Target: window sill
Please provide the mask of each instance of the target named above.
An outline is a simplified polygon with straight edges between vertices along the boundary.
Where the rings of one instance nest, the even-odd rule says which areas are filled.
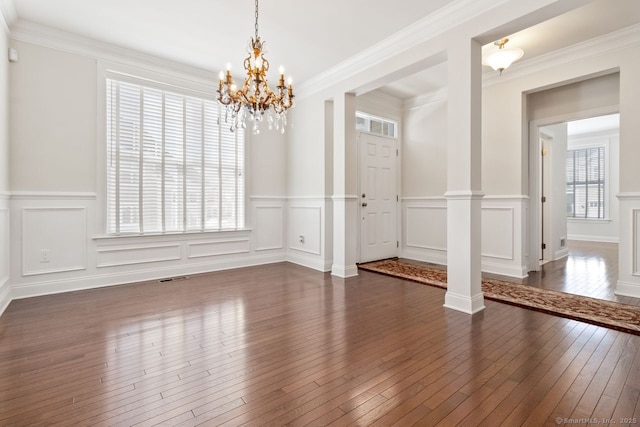
[[[102,235],[94,236],[93,240],[99,243],[103,242],[106,243],[118,241],[156,241],[179,240],[193,240],[209,238],[231,237],[248,236],[253,229],[248,228],[232,229],[214,231],[198,231],[176,232],[142,234],[138,233],[129,233],[117,235]]]
[[[569,222],[580,223],[609,223],[613,221],[610,218],[598,219],[592,218],[594,219],[580,218],[567,218],[568,223]]]

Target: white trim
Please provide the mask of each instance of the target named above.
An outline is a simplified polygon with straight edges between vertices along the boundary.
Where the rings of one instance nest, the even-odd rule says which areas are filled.
[[[567,236],[567,240],[572,241],[572,240],[579,241],[585,241],[605,243],[619,243],[619,239],[616,237],[601,236],[585,235],[580,235],[570,234]]]
[[[419,95],[405,100],[403,103],[403,111],[407,112],[408,111],[417,109],[433,104],[446,101],[448,97],[448,87],[445,86],[428,93]]]
[[[4,277],[0,282],[0,317],[5,312],[12,300],[11,296],[12,296],[11,288],[8,277]]]
[[[18,191],[10,193],[10,199],[13,200],[96,200],[98,195],[94,192],[57,192],[35,191]]]
[[[331,271],[331,275],[336,276],[342,278],[347,278],[354,277],[358,276],[358,269],[357,265],[341,266],[335,265],[337,264],[332,264]]]
[[[301,253],[293,253],[289,252],[286,256],[286,261],[322,272],[327,272],[331,271],[332,261],[327,261],[316,256],[311,256]]]
[[[509,0],[457,0],[450,3],[410,25],[344,61],[330,68],[325,72],[310,79],[298,86],[297,93],[298,99],[302,99],[331,86],[337,81],[344,80],[374,66],[382,61],[393,57],[402,52],[408,51],[418,45],[458,26],[462,23],[499,7]]]
[[[640,43],[640,23],[631,26],[560,49],[526,60],[517,62],[509,68],[508,72],[501,75],[495,72],[483,72],[483,87],[488,87],[493,85],[500,84],[548,69],[553,67],[577,62],[588,58],[610,54],[616,51],[626,49],[630,46]]]
[[[518,266],[495,263],[488,262],[483,260],[481,263],[481,269],[482,273],[487,273],[510,277],[518,278],[522,279],[528,277],[528,270],[526,266]]]
[[[12,25],[18,18],[16,9],[15,8],[14,0],[0,0],[0,14],[2,18],[2,27],[6,33],[10,33],[10,29]]]
[[[291,201],[322,201],[322,202],[326,201],[330,201],[332,200],[332,196],[288,196],[287,195],[286,200]]]
[[[330,197],[334,201],[338,200],[339,201],[359,200],[359,197],[356,195],[335,195]]]
[[[400,197],[400,201],[406,202],[433,201],[439,201],[446,202],[446,197],[440,196],[420,196],[416,197],[412,196],[410,197]]]
[[[130,239],[133,242],[138,242],[145,241],[150,243],[155,241],[157,242],[175,240],[181,241],[190,240],[197,240],[209,237],[225,237],[226,234],[233,235],[239,234],[248,236],[252,230],[251,228],[242,228],[244,229],[222,230],[188,231],[182,232],[153,233],[141,234],[100,235],[94,236],[91,238],[99,242],[107,242],[111,241],[121,243],[126,243],[126,239]]]
[[[626,282],[618,280],[616,286],[615,295],[619,296],[623,296],[636,298],[640,298],[640,286],[635,283]]]
[[[286,261],[283,254],[267,254],[259,256],[242,257],[213,261],[209,260],[205,262],[194,264],[161,267],[155,266],[148,269],[131,272],[120,272],[88,276],[22,284],[13,286],[12,291],[13,299],[19,299],[89,289],[93,289],[108,286],[145,282],[175,276],[200,274],[230,269],[275,263]]]
[[[284,202],[287,200],[287,196],[277,196],[257,195],[251,195],[253,196],[249,196],[249,198],[251,202],[265,201],[280,201]]]
[[[484,198],[484,193],[480,191],[471,190],[467,191],[466,189],[461,191],[447,191],[444,195],[447,200],[480,200]]]
[[[616,196],[619,200],[640,201],[640,192],[623,192],[625,193],[620,193]]]
[[[141,67],[152,71],[165,73],[169,71],[177,77],[192,81],[199,80],[204,83],[218,81],[217,73],[200,68],[168,60],[141,52],[116,46],[111,44],[84,37],[43,25],[19,19],[12,27],[11,38],[15,40],[38,45],[88,57],[136,67]]]
[[[448,290],[445,295],[445,302],[444,307],[468,314],[475,314],[485,309],[484,301],[484,297],[482,293],[469,297],[465,295],[456,294]]]
[[[162,245],[142,245],[121,247],[103,248],[96,250],[97,259],[96,268],[103,268],[151,263],[159,262],[176,261],[181,259],[181,253],[182,245],[178,244],[166,244]],[[175,249],[177,253],[167,256],[142,259],[130,259],[126,261],[114,262],[104,262],[100,260],[102,254],[123,252],[152,250],[155,249]]]

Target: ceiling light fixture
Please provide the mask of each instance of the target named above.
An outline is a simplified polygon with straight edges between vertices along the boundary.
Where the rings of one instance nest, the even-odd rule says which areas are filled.
[[[493,43],[498,46],[498,50],[483,57],[482,64],[492,67],[495,70],[500,72],[500,74],[514,62],[519,59],[524,55],[524,51],[519,48],[505,48],[505,44],[510,40],[507,37]]]
[[[286,114],[288,109],[294,107],[294,96],[292,90],[292,80],[289,76],[288,86],[285,86],[284,69],[280,66],[280,79],[274,93],[270,90],[266,75],[269,70],[269,63],[264,56],[265,42],[261,41],[258,32],[258,0],[255,0],[255,38],[251,39],[248,49],[249,56],[244,60],[244,65],[247,75],[242,88],[238,89],[233,81],[229,64],[225,73],[221,70],[218,92],[218,100],[225,108],[225,122],[231,122],[231,131],[235,131],[239,127],[246,128],[246,118],[253,122],[253,133],[257,134],[266,112],[269,129],[274,127],[284,133],[286,124]]]

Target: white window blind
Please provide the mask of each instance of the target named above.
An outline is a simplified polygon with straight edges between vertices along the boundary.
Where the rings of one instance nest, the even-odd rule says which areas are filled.
[[[567,217],[571,218],[594,219],[605,219],[605,146],[568,150],[566,170],[567,176]]]
[[[106,82],[107,138],[107,234],[182,232],[189,231],[211,231],[244,228],[245,205],[244,160],[244,134],[241,128],[232,133],[219,124],[220,107],[215,101],[108,78]]]

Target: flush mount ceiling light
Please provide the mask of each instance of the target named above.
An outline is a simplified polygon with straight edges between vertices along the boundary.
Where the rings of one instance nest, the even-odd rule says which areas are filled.
[[[245,128],[247,118],[252,122],[253,133],[259,133],[259,127],[266,113],[269,128],[274,127],[284,133],[286,122],[287,109],[294,107],[294,96],[292,90],[291,77],[285,87],[284,68],[280,67],[280,78],[274,93],[270,90],[266,75],[269,70],[269,63],[264,56],[264,51],[265,42],[261,40],[258,34],[258,0],[255,0],[255,38],[251,39],[248,49],[249,54],[244,61],[244,65],[247,75],[242,87],[238,89],[233,81],[229,64],[225,73],[221,70],[218,92],[218,100],[225,108],[225,117],[227,122],[231,121],[231,131],[235,131],[239,127]]]
[[[505,48],[506,43],[510,40],[507,37],[493,43],[499,47],[498,50],[483,57],[482,64],[492,67],[494,70],[499,71],[502,75],[502,71],[510,66],[514,62],[519,59],[524,55],[524,51],[519,48]]]

